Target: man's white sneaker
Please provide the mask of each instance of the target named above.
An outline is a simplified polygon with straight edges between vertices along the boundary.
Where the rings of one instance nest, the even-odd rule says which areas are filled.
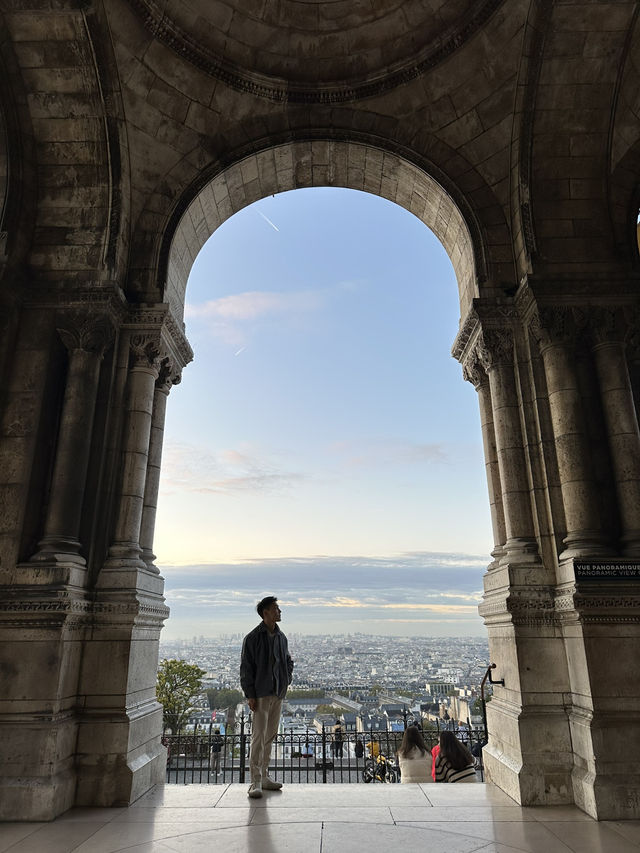
[[[262,784],[259,782],[255,782],[250,785],[248,792],[248,796],[251,798],[261,798],[263,794],[262,791]]]
[[[266,790],[280,790],[283,786],[281,782],[274,780],[267,776],[267,777],[263,778],[262,783],[262,788]]]

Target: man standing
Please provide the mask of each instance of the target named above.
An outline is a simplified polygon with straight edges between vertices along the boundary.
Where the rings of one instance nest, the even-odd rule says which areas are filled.
[[[216,727],[213,732],[211,740],[210,759],[210,773],[212,773],[216,776],[220,775],[220,760],[223,743],[223,739],[220,733],[220,729]]]
[[[240,678],[242,688],[253,716],[250,752],[250,766],[251,782],[248,794],[252,799],[262,797],[262,790],[279,790],[283,784],[273,780],[267,774],[272,744],[278,729],[282,702],[292,678],[293,662],[289,654],[287,639],[277,624],[281,619],[281,611],[275,596],[267,596],[260,601],[256,609],[263,621],[244,638],[241,657]]]

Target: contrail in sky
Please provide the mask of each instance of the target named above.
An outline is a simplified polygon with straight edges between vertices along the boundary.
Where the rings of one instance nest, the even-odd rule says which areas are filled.
[[[279,228],[265,215],[262,212],[258,211],[259,215],[277,232],[279,232]]]

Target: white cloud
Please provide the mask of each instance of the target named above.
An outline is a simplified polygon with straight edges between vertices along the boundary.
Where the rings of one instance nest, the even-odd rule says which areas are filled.
[[[302,290],[290,292],[258,291],[248,291],[223,297],[198,304],[189,303],[185,304],[185,321],[205,330],[207,334],[234,348],[236,354],[247,346],[252,332],[256,324],[276,317],[294,319],[313,315],[323,304],[326,294],[325,290]]]
[[[295,313],[305,313],[317,309],[322,303],[322,292],[315,290],[287,292],[250,291],[223,297],[197,305],[187,304],[184,315],[189,318],[199,318],[207,320],[216,320],[249,321],[268,315]]]
[[[270,455],[258,452],[251,448],[227,449],[213,453],[197,446],[186,444],[170,444],[165,447],[163,458],[163,475],[161,489],[163,495],[182,493],[223,494],[231,495],[243,493],[274,493],[288,490],[306,479],[305,474],[282,469]]]

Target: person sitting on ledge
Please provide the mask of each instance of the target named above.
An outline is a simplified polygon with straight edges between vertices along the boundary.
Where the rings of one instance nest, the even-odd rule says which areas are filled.
[[[430,782],[430,756],[422,735],[418,727],[410,724],[405,731],[401,745],[398,749],[397,753],[401,775],[401,783]]]
[[[469,783],[477,781],[475,767],[475,761],[469,749],[455,737],[451,731],[442,731],[440,735],[440,751],[435,760],[436,782],[452,783],[461,782]]]

